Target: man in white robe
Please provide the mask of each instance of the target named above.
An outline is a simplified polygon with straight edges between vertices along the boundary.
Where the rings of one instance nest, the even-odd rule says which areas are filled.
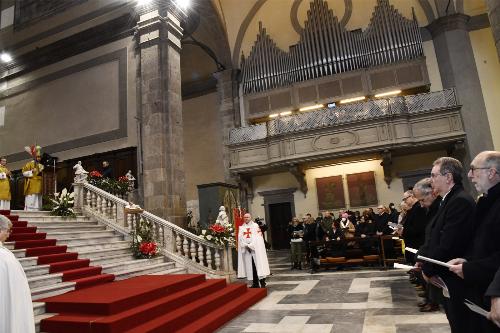
[[[33,310],[31,295],[27,279],[21,264],[9,250],[3,247],[2,243],[8,238],[12,224],[9,219],[0,214],[0,332],[4,333],[35,333],[34,315]]]
[[[263,235],[258,224],[252,221],[250,214],[246,213],[244,216],[244,223],[239,227],[238,238],[238,278],[246,278],[250,281],[253,281],[252,288],[264,288],[266,285],[265,279],[270,273]]]

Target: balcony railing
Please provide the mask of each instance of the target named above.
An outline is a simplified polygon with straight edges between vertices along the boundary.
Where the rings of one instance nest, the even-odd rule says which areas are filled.
[[[328,127],[332,127],[344,124],[381,118],[391,116],[409,114],[413,114],[457,106],[457,101],[454,89],[447,89],[442,91],[426,93],[416,95],[400,96],[384,99],[371,100],[364,102],[341,105],[332,109],[325,108],[317,111],[277,118],[262,124],[246,127],[236,128],[231,130],[229,140],[229,144],[237,144],[252,141],[261,140],[270,137]]]

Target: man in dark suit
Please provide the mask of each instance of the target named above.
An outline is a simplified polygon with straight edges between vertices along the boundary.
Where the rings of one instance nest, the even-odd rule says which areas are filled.
[[[434,162],[431,172],[431,179],[433,190],[443,198],[438,212],[432,222],[427,254],[430,257],[440,261],[447,262],[452,259],[462,257],[472,240],[473,230],[473,220],[475,209],[474,199],[464,191],[462,184],[463,167],[459,161],[450,157],[441,157]],[[469,311],[464,304],[463,285],[463,280],[444,267],[426,262],[422,265],[425,280],[436,275],[442,278],[448,287],[451,297],[444,302],[445,311],[453,333],[467,332]]]
[[[484,194],[478,201],[474,220],[475,236],[464,257],[454,259],[448,262],[453,265],[450,270],[465,281],[465,296],[469,299],[489,311],[490,301],[484,298],[487,289],[500,265],[500,172],[500,152],[492,151],[486,151],[478,154],[471,163],[468,176],[478,192]],[[482,316],[472,312],[469,332],[500,332],[499,328]]]

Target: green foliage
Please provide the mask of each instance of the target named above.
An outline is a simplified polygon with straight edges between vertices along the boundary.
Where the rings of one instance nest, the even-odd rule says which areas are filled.
[[[139,221],[136,225],[135,229],[130,233],[132,238],[131,248],[133,252],[134,257],[138,259],[149,259],[154,257],[159,254],[160,250],[157,244],[154,239],[153,232],[153,226],[152,222],[147,221],[143,219],[139,219]]]
[[[73,210],[74,200],[74,192],[68,192],[65,187],[60,193],[55,193],[53,199],[50,199],[53,205],[51,210],[50,215],[56,216],[69,217],[77,217]]]

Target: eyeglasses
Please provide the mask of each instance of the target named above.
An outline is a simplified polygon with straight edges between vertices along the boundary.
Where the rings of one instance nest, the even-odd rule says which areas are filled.
[[[470,166],[470,170],[473,174],[475,170],[488,169],[492,168],[490,167],[478,167]]]
[[[405,196],[407,197],[403,197],[402,201],[406,201],[407,199],[411,197],[412,196]]]

